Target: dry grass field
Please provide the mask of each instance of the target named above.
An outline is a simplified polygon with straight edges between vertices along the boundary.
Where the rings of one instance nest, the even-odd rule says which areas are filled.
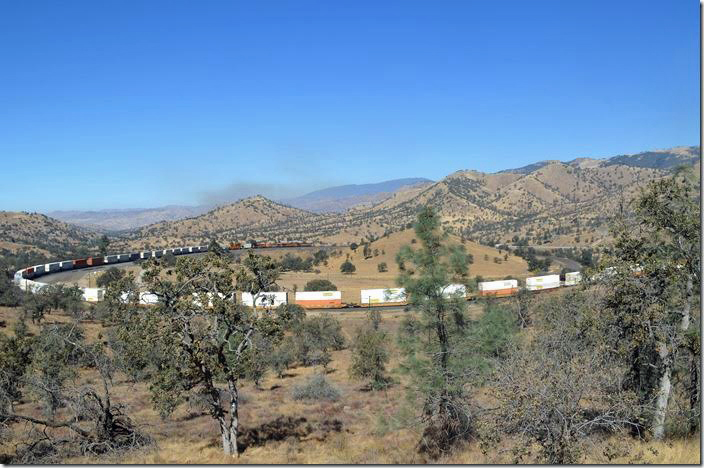
[[[299,367],[288,370],[283,379],[269,373],[262,381],[258,390],[250,381],[242,385],[241,429],[254,428],[283,416],[302,417],[317,429],[305,437],[266,442],[262,445],[249,447],[237,459],[222,455],[216,423],[201,409],[183,403],[168,420],[162,420],[151,407],[148,390],[145,384],[132,384],[119,377],[114,382],[114,399],[125,404],[134,422],[154,438],[156,444],[147,448],[112,456],[72,458],[65,462],[75,464],[93,463],[140,464],[207,464],[240,463],[256,464],[315,463],[335,464],[342,463],[395,463],[405,464],[426,462],[415,452],[420,430],[404,412],[407,408],[404,397],[405,376],[398,373],[399,355],[395,345],[395,339],[403,312],[384,311],[382,326],[391,336],[392,357],[388,367],[397,383],[386,391],[370,392],[363,389],[363,382],[351,381],[347,375],[352,357],[349,350],[335,351],[326,377],[342,392],[341,400],[334,402],[300,402],[291,397],[292,388],[314,373],[321,372],[321,368]],[[595,440],[582,461],[586,463],[610,463],[604,454],[605,448],[615,446],[622,452],[611,463],[647,463],[700,464],[698,438],[679,439],[662,442],[634,441],[627,437]],[[484,454],[476,441],[437,462],[442,463],[462,464],[511,463],[511,440]],[[367,319],[364,311],[335,313],[347,339]],[[0,320],[7,323],[6,333],[18,318],[20,309],[0,307]],[[102,325],[94,322],[85,322],[87,339],[92,341],[101,338]],[[80,379],[86,383],[98,383],[91,371],[84,371]],[[46,322],[65,322],[69,318],[59,315],[48,315]],[[326,430],[324,425],[339,421],[338,430]],[[476,318],[481,314],[481,309],[475,305],[470,314]],[[41,408],[24,405],[20,409],[39,412]],[[0,445],[0,453],[12,446],[10,441],[6,446]],[[482,395],[481,399],[491,399],[490,395]],[[29,325],[35,333],[38,327]]]

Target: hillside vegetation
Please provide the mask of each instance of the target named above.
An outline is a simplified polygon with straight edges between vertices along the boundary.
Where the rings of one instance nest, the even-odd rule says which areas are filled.
[[[89,229],[83,228],[54,219],[42,214],[34,213],[0,211],[0,247],[11,253],[30,250],[48,255],[59,255],[82,250],[95,242],[99,236],[97,232]]]
[[[487,244],[512,243],[517,238],[524,238],[531,244],[561,247],[599,246],[609,238],[607,225],[619,212],[625,202],[633,197],[647,182],[667,176],[678,164],[699,165],[695,157],[699,148],[676,148],[602,160],[579,158],[569,162],[545,161],[513,170],[489,174],[471,170],[458,171],[437,182],[406,187],[377,203],[353,207],[341,213],[313,213],[276,203],[261,196],[252,197],[186,220],[159,223],[145,227],[127,237],[123,245],[134,247],[166,247],[171,245],[202,243],[214,238],[223,243],[246,239],[269,240],[300,240],[322,244],[345,244],[375,239],[409,225],[423,206],[433,207],[440,215],[443,225],[460,237]]]

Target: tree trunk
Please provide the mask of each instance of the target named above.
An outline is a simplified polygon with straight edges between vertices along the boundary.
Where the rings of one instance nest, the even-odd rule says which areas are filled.
[[[688,275],[686,283],[686,293],[685,298],[680,325],[680,329],[684,332],[688,330],[690,323],[690,304],[693,288],[693,281],[691,275]]]
[[[236,448],[236,442],[233,443],[227,421],[225,412],[222,407],[219,390],[213,385],[211,379],[206,382],[211,399],[212,414],[217,421],[221,433],[222,445],[224,454],[233,456],[237,453]]]
[[[689,430],[690,434],[694,434],[697,430],[699,426],[700,414],[700,391],[699,368],[699,357],[693,353],[690,357],[690,376],[689,389],[690,419]]]
[[[230,393],[230,415],[229,436],[231,443],[231,445],[234,451],[232,455],[236,454],[239,456],[237,441],[239,419],[238,416],[238,390],[234,380],[230,379],[228,382],[228,386]]]
[[[655,411],[653,419],[653,436],[656,440],[663,439],[665,432],[665,420],[668,403],[671,390],[671,366],[668,349],[664,342],[660,342],[658,346],[658,352],[662,361],[662,374],[659,379],[658,392],[656,400]]]
[[[233,444],[230,432],[228,428],[224,417],[218,418],[221,434],[224,455],[234,456],[236,452],[236,444],[237,443]]]

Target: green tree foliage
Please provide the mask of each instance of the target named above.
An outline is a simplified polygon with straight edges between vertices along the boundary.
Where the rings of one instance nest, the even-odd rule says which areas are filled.
[[[32,352],[37,339],[29,334],[25,321],[18,321],[13,328],[13,335],[9,336],[0,332],[0,374],[0,411],[12,412],[14,408],[14,403],[22,399],[24,390],[22,383],[32,361]],[[0,437],[2,434],[3,422],[0,420]]]
[[[299,256],[294,255],[290,253],[286,253],[283,257],[280,262],[282,272],[283,271],[307,271],[311,270],[313,263],[313,258],[309,257],[305,259]]]
[[[13,282],[11,278],[7,276],[2,272],[0,272],[0,306],[13,307],[19,306],[22,302],[23,295],[23,291]]]
[[[272,368],[279,378],[283,378],[286,370],[292,366],[296,360],[295,353],[290,339],[284,339],[281,344],[273,349],[270,356],[269,361]]]
[[[634,219],[635,227],[624,224],[616,229],[614,234],[616,239],[611,255],[605,259],[604,266],[611,269],[593,277],[607,284],[603,318],[605,327],[620,330],[614,345],[628,369],[626,384],[636,392],[645,411],[640,415],[643,426],[649,428],[656,439],[664,437],[669,403],[674,382],[683,381],[690,400],[692,421],[699,419],[700,388],[688,379],[672,380],[679,360],[686,360],[689,364],[685,366],[687,373],[700,375],[698,352],[687,345],[691,338],[692,322],[700,320],[698,303],[700,278],[700,213],[699,196],[695,186],[685,173],[652,182],[634,202],[635,212]]]
[[[498,432],[495,439],[500,441],[501,435],[509,435],[518,439],[514,451],[518,464],[525,455],[530,455],[534,444],[539,446],[539,462],[554,464],[573,464],[579,462],[590,436],[599,433],[614,433],[631,424],[630,416],[637,402],[634,393],[621,389],[622,370],[619,363],[612,358],[609,346],[605,346],[603,330],[594,325],[599,319],[598,303],[583,293],[573,291],[566,295],[552,298],[539,305],[535,314],[535,333],[501,352],[507,356],[500,361],[489,389],[499,403],[491,414],[493,420],[487,433]]]
[[[445,234],[441,234],[439,217],[431,208],[426,207],[419,214],[414,230],[421,245],[416,251],[409,246],[403,246],[397,256],[397,263],[407,265],[398,278],[398,284],[406,289],[409,305],[421,313],[417,324],[407,323],[407,330],[424,332],[409,334],[405,339],[406,368],[412,376],[410,388],[415,397],[422,400],[423,418],[425,426],[419,448],[421,452],[434,459],[445,453],[458,443],[470,439],[474,431],[465,385],[471,378],[473,371],[464,365],[465,357],[460,343],[466,332],[467,320],[465,315],[466,301],[460,297],[448,297],[443,293],[446,286],[453,282],[466,282],[468,278],[468,265],[464,246],[447,246]],[[409,273],[411,264],[415,274]]]
[[[103,234],[98,240],[98,247],[100,254],[104,256],[107,255],[108,249],[110,244],[110,240],[107,235]]]
[[[322,263],[326,265],[329,258],[329,254],[326,250],[322,249],[320,249],[313,254],[313,263],[316,267]]]
[[[355,273],[356,269],[355,265],[348,260],[346,260],[346,261],[342,263],[340,267],[340,271],[345,274],[350,274]]]
[[[361,380],[369,380],[369,387],[374,390],[380,390],[389,386],[392,382],[386,374],[386,366],[389,360],[388,339],[388,334],[380,328],[381,318],[379,313],[371,310],[368,323],[358,328],[351,345],[352,361],[349,371],[350,378]]]
[[[341,328],[340,322],[335,318],[328,316],[318,316],[314,317],[309,317],[293,326],[291,338],[290,342],[293,349],[296,360],[305,366],[320,365],[327,366],[331,359],[330,354],[331,351],[344,349],[345,345],[345,340]]]
[[[337,291],[337,286],[328,280],[322,279],[313,279],[315,280],[308,281],[305,286],[303,291]]]
[[[176,256],[171,252],[166,252],[160,259],[160,263],[163,265],[167,267],[173,267],[176,263]]]
[[[24,318],[30,317],[33,323],[40,323],[44,317],[50,310],[61,311],[68,313],[76,317],[80,317],[84,311],[84,305],[82,299],[83,293],[81,289],[76,286],[67,286],[58,284],[45,286],[33,293],[27,293],[24,298],[23,304]]]
[[[279,319],[283,323],[288,327],[291,327],[300,323],[306,316],[306,312],[304,308],[297,304],[282,304],[276,308],[275,312]]]
[[[159,297],[159,304],[136,313],[123,314],[125,321],[119,324],[126,343],[142,351],[142,357],[151,357],[149,382],[154,406],[164,415],[170,414],[178,404],[189,397],[207,398],[211,416],[217,421],[224,453],[233,456],[238,453],[237,438],[239,423],[239,383],[242,378],[256,378],[261,369],[259,361],[264,347],[267,351],[282,339],[286,321],[275,314],[262,314],[235,302],[236,289],[251,293],[256,301],[261,294],[274,288],[279,275],[278,264],[269,257],[255,255],[250,251],[238,272],[233,271],[227,258],[213,254],[194,259],[180,258],[174,267],[167,270],[157,262],[149,261],[142,276],[146,287]],[[228,410],[223,407],[218,382],[224,382]],[[149,330],[146,340],[142,330]]]
[[[96,282],[96,286],[100,288],[104,288],[108,286],[108,285],[125,277],[126,271],[113,266],[109,268],[97,278]]]
[[[137,431],[123,409],[111,393],[114,367],[108,351],[102,343],[87,343],[79,323],[42,326],[39,336],[31,336],[21,321],[15,328],[13,338],[0,334],[0,433],[8,429],[21,434],[27,444],[18,444],[12,461],[24,464],[55,463],[66,457],[91,454],[96,455],[145,445],[151,440]],[[86,367],[95,369],[99,384],[95,385],[80,379],[78,370]],[[39,402],[45,414],[40,416],[32,409]],[[20,399],[31,404],[18,405]]]
[[[221,256],[225,254],[226,252],[224,248],[218,243],[216,239],[212,238],[209,242],[208,247],[208,252],[210,252],[216,255]]]

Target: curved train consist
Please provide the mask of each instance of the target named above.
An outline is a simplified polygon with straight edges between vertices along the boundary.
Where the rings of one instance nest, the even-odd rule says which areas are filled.
[[[242,293],[241,299],[243,304],[260,308],[267,308],[289,303],[289,294],[294,295],[292,302],[308,309],[325,309],[359,307],[398,306],[407,304],[406,294],[404,288],[361,289],[359,304],[346,304],[342,302],[342,293],[338,291],[273,292],[262,293],[256,299],[256,305],[253,297],[247,293]],[[31,266],[17,271],[14,276],[14,282],[25,291],[35,292],[49,284],[34,280],[45,275],[66,271],[109,265],[161,257],[170,253],[176,256],[208,252],[208,246],[190,246],[158,250],[153,250],[76,259]],[[466,286],[459,284],[452,284],[445,287],[443,293],[447,295],[458,295],[469,300],[485,297],[508,297],[519,293],[518,281],[514,279],[478,282],[478,293],[468,292]],[[559,275],[546,275],[526,278],[525,289],[529,291],[554,290],[561,287],[577,285],[581,280],[581,272],[570,272],[565,275],[565,280],[561,281]],[[308,247],[312,244],[300,242],[269,243],[269,242],[230,243],[229,250],[264,248]],[[84,300],[94,302],[103,300],[104,290],[100,288],[82,288]],[[158,303],[156,295],[145,291],[140,297],[140,303],[146,305]]]

